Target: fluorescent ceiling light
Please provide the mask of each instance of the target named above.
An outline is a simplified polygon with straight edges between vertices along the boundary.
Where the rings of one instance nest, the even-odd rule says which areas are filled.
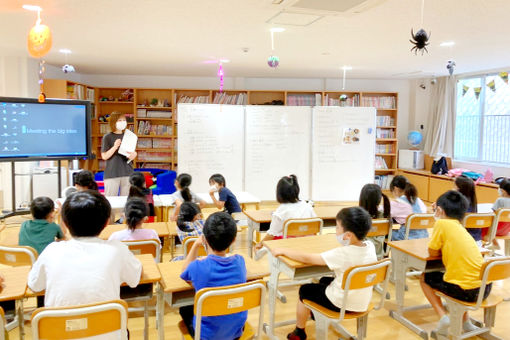
[[[352,70],[352,66],[349,66],[345,65],[340,68],[343,70]]]
[[[285,28],[277,27],[273,28],[271,28],[270,31],[273,32],[277,33],[284,32],[285,30]]]
[[[67,49],[60,49],[59,52],[65,54],[71,54],[72,52],[71,50]]]
[[[442,47],[450,47],[455,45],[455,42],[451,41],[446,41],[448,42],[443,42],[439,45]]]
[[[30,5],[26,4],[22,6],[23,9],[31,11],[42,11],[42,8],[40,6],[32,5]]]
[[[220,59],[219,62],[222,63],[228,63],[231,61],[228,59]]]

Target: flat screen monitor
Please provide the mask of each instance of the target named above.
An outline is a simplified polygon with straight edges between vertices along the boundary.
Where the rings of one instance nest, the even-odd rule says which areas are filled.
[[[88,158],[90,154],[90,125],[91,105],[89,101],[75,100],[47,100],[43,103],[39,103],[37,99],[23,98],[0,97],[0,161],[17,161]]]

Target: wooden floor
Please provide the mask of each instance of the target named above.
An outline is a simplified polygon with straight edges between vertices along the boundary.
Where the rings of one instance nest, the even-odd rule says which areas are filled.
[[[394,293],[394,286],[390,284],[391,299],[387,300],[382,310],[370,312],[367,339],[387,340],[394,339],[422,339],[389,317],[389,311],[395,308]],[[297,286],[281,289],[287,297],[288,302],[284,304],[279,301],[277,305],[277,321],[281,321],[295,318],[295,307],[297,299]],[[510,322],[507,321],[510,314],[510,302],[503,302],[498,306],[494,333],[505,339],[510,339]],[[418,324],[429,332],[434,328],[438,320],[432,309],[406,313],[409,319]],[[165,339],[181,339],[180,334],[176,326],[180,319],[178,312],[167,307],[165,313]],[[421,290],[417,279],[408,279],[409,290],[406,294],[406,304],[421,304],[426,302]],[[143,339],[143,318],[141,314],[130,314],[128,325],[132,339]],[[246,232],[241,232],[236,242],[236,252],[246,254],[247,245]],[[493,292],[498,292],[510,298],[510,281],[496,283]],[[157,331],[155,327],[155,317],[153,312],[150,318],[149,339],[157,339]],[[287,326],[276,329],[276,335],[281,339],[286,339],[286,334],[292,330],[294,326]],[[310,340],[316,339],[314,332],[314,322],[309,320],[306,330]],[[251,310],[249,314],[249,320],[252,326],[257,326],[258,310]],[[356,321],[349,321],[344,324],[355,335]],[[25,327],[26,335],[25,339],[32,339],[31,334],[30,322],[26,322]],[[18,328],[14,328],[9,334],[10,339],[19,339]],[[338,339],[338,335],[331,329],[328,339]],[[473,317],[483,320],[481,312],[474,312]],[[26,302],[27,307],[36,306],[33,299]],[[373,299],[374,304],[379,301],[379,295],[374,292]],[[169,253],[164,253],[164,261],[169,261]],[[266,303],[265,312],[265,321],[269,312]],[[267,257],[260,260],[267,261]],[[268,339],[265,335],[261,339]],[[479,339],[475,337],[471,339]]]

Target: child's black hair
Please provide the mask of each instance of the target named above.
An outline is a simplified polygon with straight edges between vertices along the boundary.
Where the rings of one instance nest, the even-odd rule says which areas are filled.
[[[213,181],[218,184],[224,186],[222,187],[226,187],[226,181],[223,175],[216,173],[218,174],[214,174],[209,178],[209,182]]]
[[[279,203],[295,203],[299,201],[299,194],[300,190],[296,175],[292,174],[293,175],[282,177],[278,182],[276,190],[276,198]]]
[[[145,200],[141,198],[134,197],[127,200],[125,207],[125,211],[126,223],[128,227],[131,231],[135,230],[138,225],[143,221],[145,217],[147,217],[149,213],[149,209],[148,205]]]
[[[236,237],[237,231],[237,226],[235,222],[231,216],[227,213],[223,212],[217,212],[210,215],[205,222],[203,230],[203,233],[209,245],[213,250],[218,251],[223,251],[230,247],[230,246],[234,241]]]
[[[453,190],[449,190],[438,198],[436,205],[442,209],[447,217],[456,219],[462,222],[468,208],[469,204],[468,200],[464,195],[457,191]]]
[[[382,198],[383,201],[383,218],[390,218],[391,214],[390,212],[391,208],[390,206],[390,202],[387,196],[383,194],[381,188],[376,184],[365,184],[360,193],[359,202],[359,206],[365,209],[369,213],[372,218],[378,218],[379,214],[378,208]]]
[[[98,186],[94,179],[94,175],[90,171],[86,170],[83,170],[79,172],[74,174],[74,183],[82,187],[84,187],[90,190],[98,190]]]
[[[370,230],[372,226],[372,220],[370,216],[366,210],[362,208],[358,207],[352,207],[348,208],[344,208],[340,210],[336,217],[336,221],[340,222],[345,232],[349,231],[350,232],[354,233],[358,240],[364,240],[367,234]]]
[[[191,185],[192,179],[191,175],[190,175],[186,173],[182,173],[178,175],[176,179],[181,189],[180,191],[183,199],[186,203],[192,200],[192,196],[189,187]]]
[[[111,207],[109,202],[103,195],[96,191],[90,190],[77,192],[67,198],[62,207],[62,215],[63,221],[68,228],[72,236],[77,237],[91,237],[99,235],[106,225],[110,217],[111,211]]]
[[[395,187],[396,187],[404,191],[404,194],[411,205],[413,205],[416,201],[418,195],[416,187],[407,180],[407,178],[401,175],[396,175],[392,180],[390,184],[390,190],[393,191]]]
[[[129,180],[130,186],[131,184],[129,191],[128,198],[135,197],[144,197],[148,194],[148,190],[145,186],[145,176],[141,173],[139,172],[135,172],[130,175]]]
[[[43,196],[33,199],[30,205],[30,211],[34,219],[46,219],[50,213],[54,210],[54,203],[52,199],[48,197]]]
[[[181,231],[188,232],[193,229],[186,225],[186,222],[192,222],[196,215],[201,213],[200,207],[196,204],[191,202],[185,202],[180,205],[178,218],[177,219],[177,226]]]
[[[507,194],[510,195],[510,180],[509,178],[505,178],[500,182],[499,186],[502,190],[506,191]]]
[[[477,201],[475,185],[474,181],[470,178],[465,176],[460,176],[455,179],[455,184],[457,187],[459,192],[465,196],[468,200],[469,204],[471,208],[471,212],[476,213],[477,211]]]

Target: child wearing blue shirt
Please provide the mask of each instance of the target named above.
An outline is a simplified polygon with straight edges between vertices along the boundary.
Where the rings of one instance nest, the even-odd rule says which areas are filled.
[[[203,235],[199,237],[192,247],[184,262],[181,278],[186,281],[191,282],[197,292],[203,288],[224,286],[245,283],[247,274],[244,258],[239,255],[228,255],[227,250],[235,240],[237,232],[237,225],[230,215],[224,212],[218,212],[209,216],[205,223],[203,230]],[[230,340],[239,338],[242,334],[247,317],[247,312],[241,312],[235,314],[202,318],[201,333],[201,340],[210,340],[219,339]],[[194,336],[195,320],[193,313],[193,306],[180,307],[179,312],[191,335]],[[202,245],[206,248],[208,256],[197,260],[198,250]]]
[[[231,215],[234,213],[240,212],[242,211],[238,201],[235,195],[226,186],[226,181],[223,175],[219,174],[214,174],[209,178],[209,183],[211,186],[209,193],[214,205],[219,209],[222,209]],[[218,192],[219,200],[214,196],[215,192]]]

